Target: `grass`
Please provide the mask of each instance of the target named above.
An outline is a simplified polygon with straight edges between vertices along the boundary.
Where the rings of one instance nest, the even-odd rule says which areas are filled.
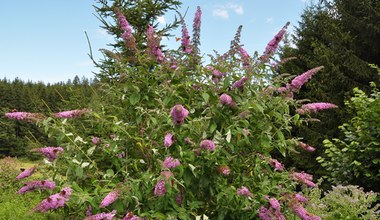
[[[31,167],[37,165],[38,162],[29,161],[25,159],[19,159],[7,157],[7,158],[0,159],[0,220],[14,220],[29,219],[33,220],[48,219],[60,219],[58,214],[46,213],[38,213],[32,212],[32,209],[48,196],[50,192],[38,192],[38,191],[26,193],[22,195],[17,194],[17,191],[22,187],[24,180],[17,180],[16,177],[20,172],[20,168],[26,169]],[[34,175],[25,181],[29,181],[32,179],[40,179],[43,175],[37,171]]]

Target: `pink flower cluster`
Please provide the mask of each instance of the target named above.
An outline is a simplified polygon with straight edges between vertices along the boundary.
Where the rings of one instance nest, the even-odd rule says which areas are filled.
[[[264,60],[266,60],[273,55],[276,51],[279,45],[279,44],[283,38],[286,32],[286,30],[290,23],[288,21],[286,24],[275,36],[267,45],[263,54],[261,58]]]
[[[306,186],[315,187],[316,185],[316,184],[312,182],[312,177],[313,179],[312,175],[308,174],[304,172],[293,172],[291,175],[291,177],[295,180],[299,182],[308,185]]]
[[[123,32],[121,36],[125,42],[127,46],[128,47],[132,49],[136,49],[136,45],[135,41],[136,41],[132,33],[132,29],[125,17],[123,13],[118,9],[117,8],[116,12],[118,24],[119,24],[120,28]]]
[[[320,111],[333,108],[337,108],[337,106],[331,103],[320,102],[318,103],[311,103],[302,105],[301,108],[296,110],[299,114],[315,113]]]
[[[164,180],[160,180],[156,185],[154,189],[154,195],[158,196],[162,196],[166,194],[167,191],[165,186],[165,182]]]
[[[223,93],[225,94],[222,94],[219,98],[219,100],[222,105],[229,105],[231,104],[233,100],[232,101],[232,97],[227,94]]]
[[[290,87],[293,92],[299,90],[306,82],[310,80],[313,75],[323,68],[323,66],[320,66],[309,70],[302,74],[298,76],[293,79],[288,87]]]
[[[100,143],[100,138],[95,136],[94,136],[91,141],[92,141],[93,144],[98,145],[96,144]]]
[[[297,193],[295,193],[294,196],[297,201],[303,203],[307,203],[308,201],[309,200],[305,197]]]
[[[8,112],[10,113],[5,113],[5,116],[10,119],[20,120],[29,122],[33,122],[45,119],[43,115],[38,113],[20,112]]]
[[[212,80],[214,83],[218,83],[220,80],[224,75],[223,73],[216,69],[212,66],[207,66],[207,70],[208,69],[212,71]]]
[[[247,187],[243,186],[241,188],[237,189],[237,194],[243,196],[247,197],[251,197],[252,195],[252,194]]]
[[[170,157],[166,157],[165,161],[164,159],[163,166],[166,168],[170,168],[168,169],[174,168],[180,165],[180,161],[177,159],[173,159],[175,158],[168,156]]]
[[[258,216],[259,216],[260,219],[265,220],[270,220],[275,219],[280,220],[284,220],[286,219],[284,215],[282,214],[281,210],[281,206],[279,202],[276,198],[268,198],[270,207],[269,208],[263,207],[265,206],[260,207]]]
[[[54,189],[56,186],[55,182],[50,181],[46,180],[41,180],[43,181],[32,181],[25,183],[25,186],[21,188],[18,192],[18,194],[23,194],[29,191],[32,191],[36,189]]]
[[[119,195],[120,197],[121,191],[119,190],[116,190],[112,191],[106,195],[106,197],[102,200],[100,204],[100,208],[104,208],[108,206],[118,199]]]
[[[56,117],[61,118],[74,118],[79,117],[88,112],[90,111],[87,109],[81,109],[79,110],[73,110],[65,111],[52,114]]]
[[[275,171],[283,171],[284,167],[284,165],[277,160],[275,159],[270,159],[269,162],[272,167],[273,167]]]
[[[228,176],[229,175],[231,171],[229,167],[225,165],[222,165],[218,167],[218,172],[224,175],[224,176]]]
[[[150,25],[149,24],[147,31],[147,46],[149,49],[151,55],[155,57],[157,62],[161,62],[164,61],[165,58],[159,46],[159,43],[157,39],[155,38],[154,33],[154,28]]]
[[[62,153],[65,150],[61,147],[44,147],[46,148],[41,148],[33,149],[32,151],[38,152],[45,156],[50,162],[54,161],[57,158],[58,154]]]
[[[86,217],[85,220],[112,220],[113,218],[116,214],[116,210],[111,211],[113,212],[107,213],[104,212],[89,216]]]
[[[71,188],[67,187],[64,187],[60,193],[58,193],[54,194],[45,199],[38,205],[33,209],[34,211],[45,212],[50,210],[51,209],[56,209],[64,206],[65,202],[68,201],[72,191]]]
[[[242,89],[244,85],[245,82],[249,80],[249,78],[247,77],[243,77],[237,81],[233,84],[233,88],[237,88]]]
[[[298,202],[296,202],[292,204],[291,207],[294,213],[303,220],[321,220],[321,218],[320,217],[310,213]]]
[[[302,142],[299,142],[299,146],[305,150],[309,152],[312,152],[316,150],[315,148],[309,145]]]
[[[169,133],[168,132],[165,136],[164,141],[164,145],[165,147],[169,147],[173,145],[172,144],[174,143],[174,138],[173,134]]]
[[[207,140],[202,140],[200,143],[200,148],[203,149],[211,151],[214,151],[215,149],[215,143],[214,145],[213,141],[209,140],[205,139]]]
[[[140,220],[140,218],[132,213],[133,212],[128,212],[123,218],[122,220]]]
[[[192,49],[190,44],[191,40],[190,42],[190,37],[188,31],[188,30],[184,21],[182,21],[182,31],[181,46],[184,52],[190,54],[192,51]]]
[[[30,168],[25,170],[20,173],[16,178],[19,179],[23,179],[30,176],[35,172],[36,168],[37,167],[32,167]]]
[[[250,65],[250,56],[247,52],[243,47],[239,47],[238,50],[242,59],[243,63],[243,67],[246,68],[248,68]]]
[[[187,109],[186,109],[181,105],[177,104],[171,109],[171,113],[170,111],[173,121],[174,125],[180,125],[184,123],[184,119],[188,116],[189,113]]]

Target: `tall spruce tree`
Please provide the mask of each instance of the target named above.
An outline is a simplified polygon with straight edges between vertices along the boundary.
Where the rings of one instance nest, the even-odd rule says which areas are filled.
[[[297,57],[297,60],[284,64],[280,72],[285,73],[298,74],[314,67],[324,65],[324,69],[316,74],[310,82],[296,95],[296,99],[308,99],[313,102],[318,101],[330,102],[338,105],[339,109],[318,114],[318,118],[321,122],[315,122],[294,131],[295,135],[302,137],[310,144],[319,147],[312,157],[323,152],[322,141],[326,138],[337,137],[339,125],[348,120],[349,114],[344,108],[344,101],[352,95],[352,88],[358,87],[365,91],[370,91],[369,85],[370,81],[378,81],[379,77],[374,69],[370,68],[369,64],[380,64],[380,21],[380,0],[336,0],[334,1],[321,1],[314,5],[309,6],[304,12],[293,36],[295,47],[285,46],[282,52],[282,57]],[[312,158],[303,157],[290,162],[298,166],[305,167]],[[305,168],[315,171],[318,167],[316,163]]]

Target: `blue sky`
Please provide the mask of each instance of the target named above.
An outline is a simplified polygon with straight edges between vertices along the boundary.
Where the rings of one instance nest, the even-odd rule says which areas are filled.
[[[101,23],[94,15],[95,11],[92,5],[96,2],[89,0],[40,0],[36,1],[26,0],[2,0],[0,4],[0,25],[1,29],[0,40],[0,77],[12,80],[17,77],[25,81],[29,80],[53,83],[73,79],[75,75],[91,78],[96,70],[88,56],[89,50],[84,31],[88,33],[96,60],[100,60],[101,56],[97,51],[102,48],[106,48],[106,44],[111,43],[115,40],[99,27]],[[198,5],[202,7],[201,50],[202,54],[210,54],[214,49],[222,53],[229,49],[230,42],[234,36],[239,25],[243,25],[241,41],[247,51],[251,54],[255,51],[262,52],[269,41],[286,22],[290,21],[292,26],[297,25],[303,10],[311,2],[304,0],[183,0],[183,5],[180,11],[184,13],[188,7],[186,21],[191,34],[193,16]],[[162,41],[171,48],[177,48],[180,43],[173,39]],[[173,21],[173,13],[158,19],[163,23]],[[180,38],[180,30],[173,33]]]

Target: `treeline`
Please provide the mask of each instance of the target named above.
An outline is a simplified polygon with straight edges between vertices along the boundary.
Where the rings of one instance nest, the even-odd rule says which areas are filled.
[[[371,91],[370,82],[379,83],[379,74],[371,65],[380,66],[380,0],[340,0],[328,1],[322,0],[315,4],[310,5],[303,13],[293,36],[293,46],[284,46],[282,53],[282,57],[296,57],[297,59],[286,63],[280,71],[282,73],[298,74],[317,66],[324,66],[324,69],[317,73],[309,83],[303,87],[295,97],[300,100],[305,99],[313,102],[320,101],[334,103],[340,107],[330,111],[322,112],[314,116],[321,121],[308,124],[293,131],[294,136],[304,137],[304,141],[318,148],[313,154],[307,156],[295,154],[292,160],[288,161],[289,165],[301,167],[311,173],[317,173],[319,177],[331,175],[326,169],[318,164],[314,159],[318,156],[324,157],[326,146],[322,145],[325,139],[338,138],[342,140],[347,137],[338,129],[342,124],[350,121],[357,114],[346,107],[345,101],[350,99],[354,94],[353,89],[358,88],[369,94]],[[379,175],[379,170],[372,170]],[[347,170],[349,174],[353,170]]]
[[[0,80],[0,108],[1,112],[0,123],[1,127],[0,132],[0,157],[9,156],[27,156],[30,149],[33,143],[38,142],[48,145],[51,144],[47,136],[35,125],[24,121],[10,120],[4,116],[5,113],[14,111],[29,112],[38,112],[47,115],[52,113],[70,109],[74,109],[87,107],[86,104],[90,102],[95,86],[97,82],[83,77],[81,80],[77,75],[73,80],[69,80],[65,82],[50,84],[45,84],[41,82],[36,83],[31,81],[25,82],[19,79],[10,80],[5,78]]]

